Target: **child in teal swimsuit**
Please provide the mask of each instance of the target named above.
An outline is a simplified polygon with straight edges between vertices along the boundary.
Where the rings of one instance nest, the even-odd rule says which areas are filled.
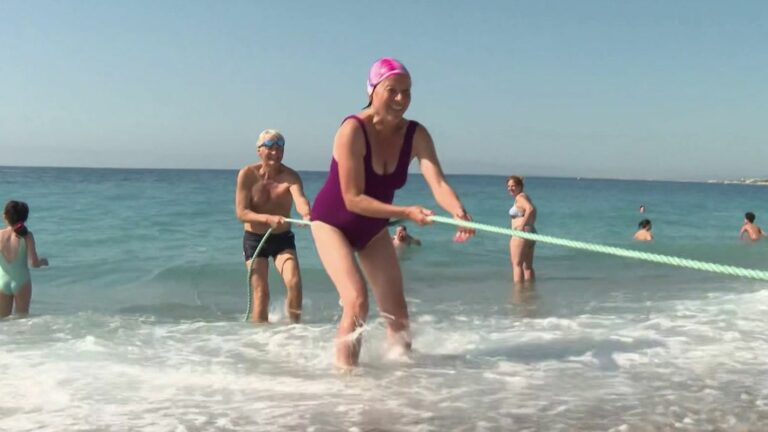
[[[49,265],[47,259],[38,257],[32,232],[28,230],[25,224],[29,214],[29,209],[26,203],[18,201],[9,201],[4,207],[4,219],[8,227],[0,231],[0,318],[10,316],[15,302],[17,315],[28,315],[31,298],[31,281],[29,269],[29,265],[35,268]]]

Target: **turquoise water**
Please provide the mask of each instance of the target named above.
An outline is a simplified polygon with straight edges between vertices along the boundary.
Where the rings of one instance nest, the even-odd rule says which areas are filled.
[[[233,215],[235,171],[1,168],[0,198],[26,200],[32,209],[29,225],[51,267],[35,271],[31,318],[0,322],[0,387],[0,430],[101,430],[218,431],[241,430],[658,430],[765,429],[768,425],[768,337],[768,283],[595,254],[539,243],[536,252],[537,283],[533,292],[513,292],[506,238],[483,232],[466,244],[454,244],[449,226],[408,227],[425,245],[408,251],[402,259],[413,324],[415,352],[410,360],[387,357],[383,323],[372,312],[359,374],[343,377],[333,371],[332,356],[338,296],[320,266],[307,229],[295,229],[305,288],[304,324],[289,326],[282,310],[283,290],[276,277],[272,278],[271,326],[256,327],[241,322],[247,296],[241,246],[242,227]],[[546,178],[527,178],[526,189],[539,210],[537,228],[542,234],[764,270],[768,269],[768,241],[747,244],[736,237],[745,211],[752,210],[767,227],[768,189],[764,186]],[[450,180],[475,220],[507,227],[510,202],[501,176],[450,176]],[[404,204],[420,204],[437,209],[421,177],[414,173],[396,200]],[[632,242],[640,203],[645,204],[657,240],[647,245]],[[325,174],[302,173],[309,198],[317,193]]]

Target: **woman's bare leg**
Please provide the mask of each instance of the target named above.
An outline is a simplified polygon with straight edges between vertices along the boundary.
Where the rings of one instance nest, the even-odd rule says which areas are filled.
[[[352,367],[358,365],[362,339],[362,335],[354,333],[364,324],[368,314],[368,299],[365,281],[357,264],[352,247],[342,233],[336,228],[321,222],[313,222],[311,229],[318,255],[325,269],[338,292],[342,302],[343,311],[337,332],[336,349],[336,365],[340,367]]]
[[[14,296],[10,295],[0,292],[0,318],[5,318],[11,314],[14,300]]]
[[[535,278],[535,271],[533,265],[535,243],[534,241],[526,240],[525,242],[526,244],[523,253],[523,267],[524,277],[525,281],[533,281]]]
[[[15,308],[15,314],[18,316],[24,316],[29,314],[31,299],[32,285],[30,281],[17,291],[14,296]]]
[[[370,241],[363,250],[359,252],[360,263],[367,277],[381,314],[388,322],[388,337],[390,345],[401,347],[409,351],[411,347],[411,338],[409,332],[408,310],[404,294],[402,273],[397,255],[387,230],[385,229]]]
[[[523,258],[525,245],[525,240],[518,237],[512,237],[510,240],[510,255],[513,274],[513,282],[518,283],[524,281]]]

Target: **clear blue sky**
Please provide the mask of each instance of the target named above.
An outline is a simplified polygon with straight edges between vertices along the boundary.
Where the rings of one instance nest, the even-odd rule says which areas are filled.
[[[397,56],[413,74],[413,101],[408,115],[429,127],[447,172],[659,179],[699,179],[768,176],[768,2],[762,1],[340,1],[4,1],[0,2],[0,165],[207,168],[236,168],[255,160],[254,139],[263,128],[280,128],[287,137],[286,163],[298,169],[325,170],[329,164],[332,138],[340,120],[366,104],[365,82],[369,65],[380,56]]]

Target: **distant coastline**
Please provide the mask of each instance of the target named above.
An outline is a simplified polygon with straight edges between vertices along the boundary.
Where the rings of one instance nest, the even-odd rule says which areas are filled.
[[[763,185],[768,186],[768,178],[742,178],[738,180],[708,180],[707,183],[735,184]]]
[[[768,177],[758,178],[741,178],[737,180],[695,179],[644,178],[616,178],[596,176],[595,177],[574,175],[570,176],[541,174],[529,174],[525,177],[534,178],[574,179],[578,181],[616,181],[639,182],[662,182],[685,183],[732,184],[739,184],[768,186]],[[23,165],[0,165],[0,169],[43,169],[66,170],[111,170],[134,171],[220,171],[237,172],[238,168],[217,167],[213,168],[187,167],[127,167],[105,166],[101,167],[83,166],[45,166]],[[507,177],[505,173],[473,173],[449,171],[445,173],[450,176]],[[327,170],[298,168],[299,173],[314,173],[327,174]],[[419,170],[409,169],[409,174],[417,174]]]

